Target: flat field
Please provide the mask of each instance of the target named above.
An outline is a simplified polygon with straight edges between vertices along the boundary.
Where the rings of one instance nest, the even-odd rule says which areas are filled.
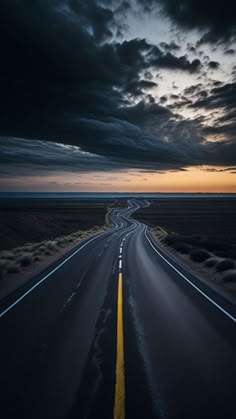
[[[83,230],[91,228],[95,225],[99,226],[105,224],[107,211],[108,206],[114,205],[119,206],[119,200],[115,201],[111,199],[55,199],[37,198],[33,199],[29,198],[21,199],[2,199],[0,205],[0,250],[10,249],[22,245],[27,242],[39,242],[43,240],[49,240],[59,236],[72,233],[77,230]]]
[[[211,285],[214,282],[218,292],[222,292],[235,301],[236,295],[236,224],[235,220],[236,208],[236,198],[207,198],[174,198],[153,200],[151,206],[146,208],[140,209],[134,216],[145,223],[151,226],[151,233],[154,239],[161,245],[166,247],[175,257],[180,258],[183,263],[200,277],[208,280]]]
[[[174,232],[181,235],[208,237],[208,238],[233,244],[236,244],[236,197],[234,198],[169,198],[153,199],[151,206],[137,211],[133,216],[151,226],[159,225],[169,232]]]

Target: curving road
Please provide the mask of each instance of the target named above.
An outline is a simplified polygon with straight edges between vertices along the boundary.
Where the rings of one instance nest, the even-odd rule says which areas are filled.
[[[235,419],[236,415],[236,334],[235,307],[211,290],[167,255],[152,242],[146,226],[131,218],[132,213],[141,206],[150,205],[147,201],[129,201],[127,209],[113,209],[110,213],[110,219],[114,226],[112,230],[85,241],[75,249],[1,303],[0,315],[1,361],[1,385],[0,400],[1,418],[104,418],[142,418],[199,419],[208,418]]]

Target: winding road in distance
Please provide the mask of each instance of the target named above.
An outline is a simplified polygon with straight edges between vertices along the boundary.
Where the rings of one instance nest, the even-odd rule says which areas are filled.
[[[132,213],[142,206],[148,205],[148,201],[132,200],[125,209],[114,209],[109,213],[114,229],[82,242],[61,260],[33,279],[1,303],[0,318],[1,375],[0,408],[1,419],[15,418],[34,419],[69,418],[128,419],[132,418],[189,419],[236,419],[236,312],[235,307],[211,290],[162,251],[150,238],[147,226],[131,218]]]

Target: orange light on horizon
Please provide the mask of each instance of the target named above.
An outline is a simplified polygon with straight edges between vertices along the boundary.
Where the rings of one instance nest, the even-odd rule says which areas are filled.
[[[111,172],[94,172],[75,174],[70,172],[66,172],[44,176],[22,176],[2,179],[0,189],[6,191],[11,191],[15,190],[20,191],[51,191],[92,192],[171,192],[236,192],[236,169],[225,171],[224,167],[203,166],[205,167],[193,167],[189,168],[185,171],[173,171],[159,172],[139,170],[131,170]]]

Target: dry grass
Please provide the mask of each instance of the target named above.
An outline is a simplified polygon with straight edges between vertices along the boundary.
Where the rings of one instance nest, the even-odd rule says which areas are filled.
[[[33,257],[32,253],[24,253],[22,254],[18,257],[17,262],[23,267],[29,266],[33,261]]]
[[[49,249],[46,249],[44,253],[45,256],[49,256],[53,254],[52,253]]]
[[[6,275],[11,274],[18,273],[21,269],[31,265],[32,264],[40,261],[46,257],[51,255],[56,252],[60,249],[79,240],[85,239],[92,234],[96,234],[100,231],[104,231],[108,229],[108,226],[100,227],[96,226],[92,229],[81,231],[80,230],[68,235],[56,238],[55,240],[45,240],[38,243],[27,243],[23,246],[20,246],[10,251],[0,251],[0,279],[6,278]]]
[[[206,258],[204,265],[209,268],[213,267],[217,266],[216,265],[220,260],[219,258],[215,257],[211,257],[207,259]]]
[[[34,261],[37,262],[42,260],[42,256],[38,254],[37,254],[35,255],[34,256]]]
[[[41,245],[38,250],[40,254],[41,253],[44,253],[46,248],[45,245]]]
[[[58,249],[57,248],[57,241],[49,241],[45,244],[47,248],[47,249],[54,250]]]
[[[3,279],[4,278],[7,271],[7,267],[9,264],[9,260],[4,259],[0,259],[0,279]]]
[[[3,251],[0,253],[0,257],[3,259],[8,260],[14,260],[15,256],[13,252],[9,251]]]
[[[216,243],[210,240],[200,238],[192,237],[185,237],[175,233],[169,233],[163,240],[165,244],[171,247],[180,253],[185,254],[189,254],[190,259],[195,262],[200,263],[204,262],[204,266],[207,268],[215,267],[218,272],[222,272],[236,268],[236,262],[229,258],[223,258],[221,255],[223,251],[222,248],[223,244]],[[203,247],[200,246],[202,243]],[[216,249],[216,251],[213,250]]]
[[[177,251],[183,254],[189,254],[191,251],[192,247],[186,243],[184,242],[178,242],[178,241],[173,244],[173,248]]]
[[[203,262],[211,256],[209,252],[208,252],[204,249],[193,249],[190,253],[190,257],[194,262],[198,262],[199,263]]]
[[[65,242],[64,239],[64,237],[62,237],[57,240],[57,245],[59,246],[63,246]]]
[[[235,268],[235,264],[233,260],[229,259],[226,259],[222,260],[217,263],[216,268],[219,272],[223,272],[229,270],[231,270]]]
[[[183,255],[188,255],[191,260],[200,265],[199,269],[196,265],[196,271],[199,271],[204,277],[204,273],[206,274],[206,278],[212,278],[213,275],[220,282],[232,282],[232,287],[235,287],[236,277],[236,252],[236,245],[220,242],[207,237],[184,235],[171,231],[164,230],[164,235],[160,230],[160,226],[153,226],[151,229],[155,238],[159,241]],[[187,256],[185,256],[184,261],[192,266],[193,264],[189,261]],[[211,273],[206,271],[212,269]]]
[[[165,244],[170,245],[168,246],[172,246],[176,244],[180,239],[180,237],[176,234],[173,233],[172,235],[171,233],[169,234],[165,237]]]
[[[236,280],[236,269],[231,269],[233,270],[229,270],[223,274],[222,278],[223,282],[235,282]]]
[[[7,267],[7,273],[18,273],[20,270],[20,265],[16,262],[10,262],[8,266]]]

